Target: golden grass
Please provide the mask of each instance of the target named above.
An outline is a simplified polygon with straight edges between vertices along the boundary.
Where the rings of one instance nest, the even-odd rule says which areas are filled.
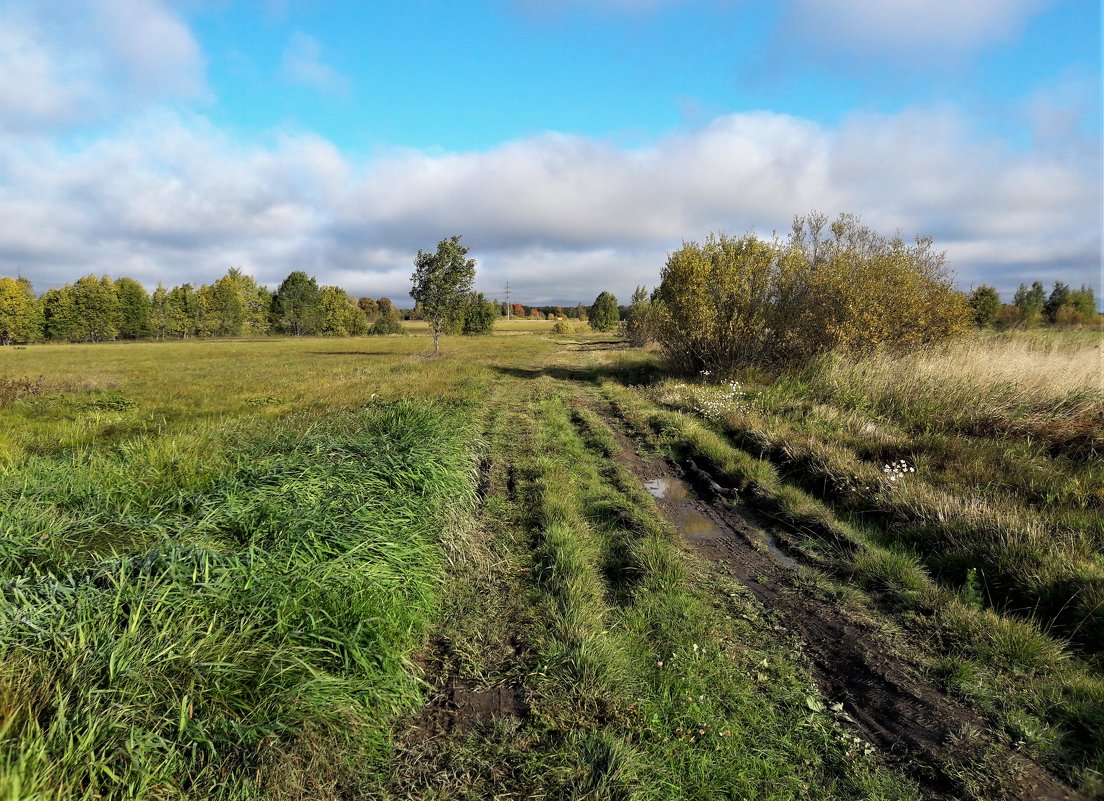
[[[957,342],[935,351],[927,351],[904,357],[881,357],[860,362],[859,369],[887,384],[931,385],[952,382],[963,382],[984,390],[995,385],[1010,384],[1038,399],[1059,399],[1071,393],[1086,390],[1104,391],[1104,334],[1081,337],[979,336]]]
[[[1104,429],[1104,334],[1090,331],[1043,334],[978,335],[939,348],[904,356],[878,356],[853,362],[838,360],[823,362],[809,381],[819,400],[888,414],[909,427],[947,427],[982,434],[1033,436],[1077,452],[1095,453]]]

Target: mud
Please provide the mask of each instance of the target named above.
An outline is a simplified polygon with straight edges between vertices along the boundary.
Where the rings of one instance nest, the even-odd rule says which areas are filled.
[[[527,708],[517,688],[508,683],[483,688],[450,674],[448,664],[451,660],[448,645],[438,640],[432,642],[423,657],[421,666],[424,673],[437,678],[437,686],[432,690],[425,706],[412,718],[408,720],[410,729],[407,738],[410,743],[425,742],[445,735],[461,734],[477,725],[504,718],[523,719],[527,714]]]
[[[908,657],[873,624],[851,618],[837,605],[795,589],[790,578],[800,561],[784,551],[764,517],[730,500],[736,493],[721,486],[702,467],[644,459],[634,452],[632,440],[609,419],[622,446],[618,459],[641,480],[665,516],[716,572],[741,582],[796,640],[809,663],[822,694],[832,703],[842,703],[844,722],[917,781],[926,793],[935,796],[1021,799],[1025,801],[1085,798],[1034,762],[1007,747],[988,730],[986,720],[923,678]]]

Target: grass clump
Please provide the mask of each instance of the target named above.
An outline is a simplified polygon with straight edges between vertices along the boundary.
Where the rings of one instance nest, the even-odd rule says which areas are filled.
[[[127,486],[100,455],[84,473],[70,463],[43,461],[24,474],[7,469],[0,484],[15,541],[7,544],[0,584],[4,607],[0,633],[0,784],[32,798],[166,798],[326,797],[371,787],[387,753],[389,720],[420,702],[420,691],[406,656],[421,643],[438,604],[437,586],[446,551],[439,535],[444,522],[462,523],[473,507],[474,483],[464,426],[456,415],[417,403],[399,403],[311,420],[288,420],[261,439],[242,444],[186,498],[167,499],[168,484]],[[55,545],[42,547],[28,533],[44,518],[61,530]],[[110,492],[95,492],[95,476],[113,477]],[[66,540],[67,527],[83,532]]]

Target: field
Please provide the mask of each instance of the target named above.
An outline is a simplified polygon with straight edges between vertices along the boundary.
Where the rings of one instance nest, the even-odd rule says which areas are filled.
[[[416,324],[404,336],[52,345],[0,350],[0,799],[349,799],[1084,798],[1104,795],[1104,345],[1099,334],[981,336],[905,360],[823,361],[790,376],[667,377],[655,353],[587,332],[554,337],[549,322],[512,321],[490,338],[443,338],[440,359]]]

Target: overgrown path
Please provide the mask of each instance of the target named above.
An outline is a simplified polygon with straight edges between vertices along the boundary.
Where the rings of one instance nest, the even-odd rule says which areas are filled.
[[[928,792],[938,795],[1032,799],[1069,799],[1082,797],[1029,759],[1015,753],[988,731],[986,721],[923,677],[898,638],[890,637],[884,626],[802,581],[800,555],[778,547],[779,523],[738,500],[735,489],[726,488],[691,458],[681,461],[641,456],[615,413],[604,401],[590,404],[618,434],[615,457],[652,488],[663,515],[717,574],[736,578],[793,637],[795,646],[811,664],[819,688],[841,719],[871,745],[894,760]]]
[[[602,373],[551,366],[534,370],[507,370],[487,408],[480,488],[482,526],[466,555],[454,564],[443,618],[421,660],[429,686],[427,707],[399,724],[388,792],[394,798],[570,798],[859,797],[1079,798],[1074,791],[996,738],[984,720],[926,680],[902,643],[862,604],[844,603],[776,544],[768,524],[691,462],[682,465],[656,455],[591,382]]]

